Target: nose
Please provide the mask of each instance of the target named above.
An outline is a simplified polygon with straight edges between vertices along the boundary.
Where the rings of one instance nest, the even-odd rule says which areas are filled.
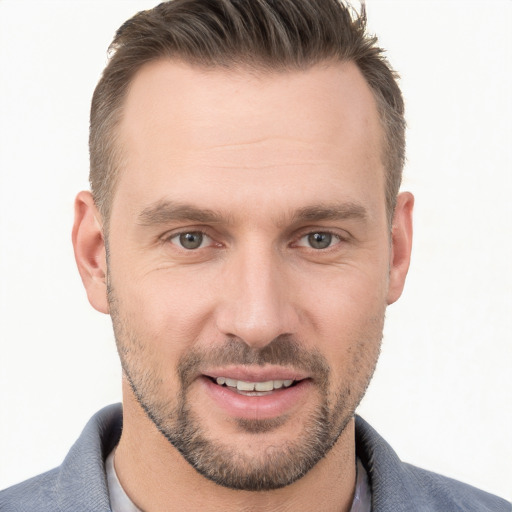
[[[238,338],[253,348],[262,348],[281,335],[289,335],[296,334],[299,316],[294,305],[292,276],[286,270],[286,264],[282,256],[271,248],[266,248],[257,243],[236,251],[226,260],[224,269],[223,290],[220,294],[222,298],[218,306],[216,318],[217,328],[226,336]]]

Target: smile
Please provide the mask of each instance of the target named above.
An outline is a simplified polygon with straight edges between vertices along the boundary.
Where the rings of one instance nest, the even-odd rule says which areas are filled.
[[[213,379],[218,385],[230,388],[234,391],[235,390],[241,394],[245,394],[249,396],[263,396],[263,395],[278,389],[291,387],[296,381],[290,379],[284,380],[270,380],[262,382],[251,382],[224,377],[218,377]]]
[[[243,418],[249,420],[258,420],[276,418],[301,407],[307,400],[313,387],[313,379],[308,375],[289,369],[270,367],[263,370],[259,368],[251,369],[240,367],[211,369],[198,380],[211,401],[208,406],[219,407],[222,412],[222,418],[226,413],[233,418]]]

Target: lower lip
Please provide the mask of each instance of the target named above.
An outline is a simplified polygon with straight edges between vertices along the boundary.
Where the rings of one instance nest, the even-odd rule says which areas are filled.
[[[263,396],[248,396],[240,394],[228,387],[219,385],[215,383],[210,379],[202,376],[201,380],[208,394],[217,405],[229,415],[236,418],[247,419],[268,419],[275,418],[290,412],[304,401],[307,393],[311,386],[311,381],[308,379],[303,380],[288,388],[282,388]]]

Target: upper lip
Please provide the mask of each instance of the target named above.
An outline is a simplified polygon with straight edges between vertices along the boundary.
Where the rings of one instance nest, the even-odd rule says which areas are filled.
[[[278,366],[268,365],[262,367],[254,366],[227,366],[215,368],[209,368],[201,374],[214,379],[222,377],[249,382],[265,382],[275,380],[294,380],[298,381],[310,377],[305,372],[300,370]]]

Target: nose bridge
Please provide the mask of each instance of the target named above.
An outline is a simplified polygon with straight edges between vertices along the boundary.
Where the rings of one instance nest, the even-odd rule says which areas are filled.
[[[293,333],[294,315],[292,306],[289,300],[289,292],[283,267],[283,261],[279,254],[271,245],[260,240],[255,239],[244,244],[235,250],[229,259],[224,300],[220,306],[217,319],[218,327],[224,334],[240,338],[249,345],[257,348],[264,346],[280,335]]]

